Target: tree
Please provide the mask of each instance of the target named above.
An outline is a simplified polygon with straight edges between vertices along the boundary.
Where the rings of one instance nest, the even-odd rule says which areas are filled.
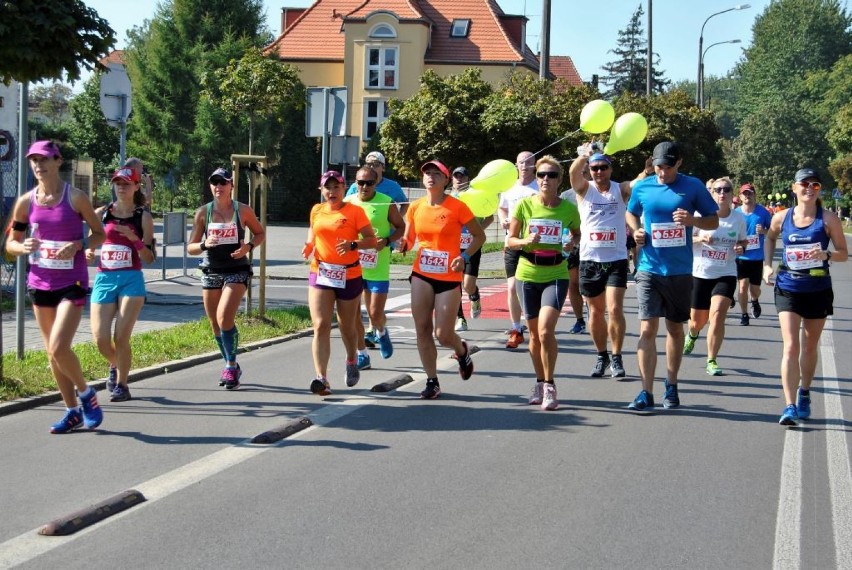
[[[646,93],[647,83],[647,60],[648,46],[641,20],[644,12],[641,3],[632,15],[627,28],[618,32],[617,48],[608,51],[619,58],[607,64],[601,68],[608,74],[600,80],[611,88],[604,97],[611,98],[625,92],[640,94]],[[660,70],[659,57],[655,54],[651,80],[651,93],[663,93],[671,81],[664,79],[664,73]]]
[[[37,113],[55,125],[61,123],[66,117],[70,100],[72,95],[72,91],[70,87],[61,83],[53,83],[52,85],[46,86],[37,86],[32,88],[29,93],[29,98],[30,106],[35,108]]]
[[[100,85],[101,73],[96,73],[84,83],[82,92],[73,97],[69,105],[71,117],[69,124],[70,137],[76,146],[80,154],[95,160],[95,172],[104,172],[110,170],[118,162],[119,146],[119,129],[108,125],[100,106]]]
[[[105,20],[99,17],[96,11],[88,7],[80,0],[18,0],[0,2],[0,77],[7,86],[13,79],[22,82],[35,82],[45,79],[63,80],[73,81],[80,78],[80,67],[93,71],[98,65],[98,60],[109,53],[115,42],[115,33]]]

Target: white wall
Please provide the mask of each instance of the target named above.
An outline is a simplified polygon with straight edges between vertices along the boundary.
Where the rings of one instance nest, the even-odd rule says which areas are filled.
[[[17,157],[18,134],[18,112],[20,89],[19,84],[13,81],[8,87],[0,81],[0,97],[2,97],[2,107],[0,107],[0,130],[8,131],[14,139],[15,151],[12,156]],[[17,158],[10,161],[0,161],[0,190],[3,196],[17,196]],[[5,148],[0,150],[1,156]]]

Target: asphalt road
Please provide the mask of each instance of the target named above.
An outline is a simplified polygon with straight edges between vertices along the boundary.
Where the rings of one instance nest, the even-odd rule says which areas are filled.
[[[812,420],[793,430],[776,424],[783,407],[778,373],[781,345],[770,289],[764,288],[764,316],[744,328],[731,316],[719,361],[727,375],[712,378],[704,373],[705,335],[681,367],[681,408],[637,416],[625,408],[639,390],[635,352],[638,328],[634,290],[628,291],[627,382],[587,377],[595,359],[589,337],[568,334],[573,318],[560,319],[557,376],[561,408],[549,413],[524,404],[533,380],[527,354],[504,350],[504,320],[478,319],[463,336],[480,347],[472,380],[461,382],[446,351],[441,351],[443,397],[435,402],[418,399],[423,386],[404,286],[392,292],[391,329],[397,352],[386,362],[373,350],[373,370],[364,372],[357,388],[344,388],[342,343],[334,336],[331,372],[334,395],[323,399],[310,394],[310,337],[242,354],[243,389],[230,393],[217,386],[220,363],[208,364],[132,384],[133,401],[113,404],[104,401],[105,421],[98,431],[51,436],[46,428],[63,413],[59,403],[0,418],[0,567],[47,568],[283,568],[848,568],[852,567],[852,480],[849,463],[850,371],[852,364],[852,265],[834,265],[835,314],[823,336]],[[68,537],[38,536],[40,526],[128,489],[138,489],[148,501]],[[247,443],[253,436],[304,415],[315,425],[277,444],[264,446]],[[387,394],[370,393],[368,388],[402,373],[412,374],[414,382]]]

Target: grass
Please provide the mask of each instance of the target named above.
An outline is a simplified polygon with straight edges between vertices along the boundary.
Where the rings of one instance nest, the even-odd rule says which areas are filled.
[[[133,368],[137,369],[216,350],[208,321],[203,319],[177,325],[171,328],[134,334],[131,341],[133,356]],[[0,401],[36,395],[55,390],[55,382],[48,365],[47,355],[44,350],[32,350],[26,352],[23,360],[17,360],[14,351],[3,355],[3,378],[0,382]],[[308,308],[304,306],[268,310],[264,319],[237,315],[241,344],[280,336],[310,327],[311,322]],[[75,345],[74,350],[80,360],[85,378],[90,381],[106,377],[108,366],[92,341]]]
[[[391,265],[412,265],[416,254],[416,249],[403,254],[395,251],[391,253]],[[501,251],[503,250],[503,242],[489,242],[484,244],[481,250],[484,253],[491,253]]]

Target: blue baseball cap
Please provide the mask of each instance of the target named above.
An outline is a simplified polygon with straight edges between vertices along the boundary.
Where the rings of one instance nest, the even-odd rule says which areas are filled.
[[[596,162],[605,162],[611,165],[611,158],[606,155],[602,153],[595,153],[588,160],[589,164]]]

